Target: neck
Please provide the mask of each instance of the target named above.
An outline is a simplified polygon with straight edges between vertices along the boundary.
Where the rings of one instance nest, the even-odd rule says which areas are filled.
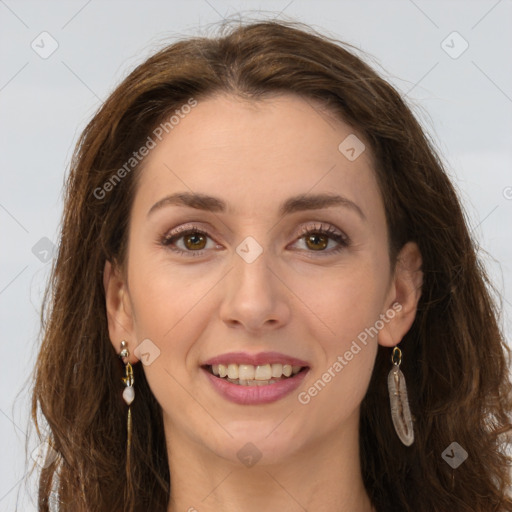
[[[271,457],[276,450],[263,450],[261,459],[249,467],[241,464],[237,457],[219,456],[216,451],[197,442],[170,425],[166,425],[166,434],[171,480],[171,497],[167,512],[233,512],[237,511],[252,512],[268,510],[271,503],[273,510],[301,511],[306,510],[320,510],[324,512],[374,512],[363,484],[360,467],[358,436],[358,416],[355,420],[349,421],[342,430],[316,440],[309,445],[291,449],[282,457]],[[247,441],[233,443],[232,453],[236,454]],[[261,453],[256,447],[253,453]],[[248,454],[252,448],[246,448]]]

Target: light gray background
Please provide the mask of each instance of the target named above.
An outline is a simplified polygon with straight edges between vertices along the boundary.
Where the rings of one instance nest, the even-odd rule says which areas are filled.
[[[22,388],[32,369],[37,351],[40,303],[50,264],[49,241],[56,243],[62,204],[62,186],[77,136],[103,100],[132,68],[168,40],[198,33],[205,27],[237,12],[250,13],[252,17],[265,18],[276,16],[304,21],[329,34],[353,44],[374,56],[373,65],[403,93],[435,140],[465,204],[473,234],[485,252],[482,256],[504,303],[502,324],[510,341],[512,300],[512,238],[510,232],[512,209],[512,69],[509,61],[512,39],[512,4],[510,0],[437,1],[415,0],[377,1],[308,1],[304,0],[254,1],[206,0],[178,1],[44,1],[0,0],[0,224],[1,228],[0,299],[2,334],[2,365],[0,371],[0,511],[12,511],[18,494],[22,511],[36,510],[31,500],[35,493],[27,491],[21,483],[26,470],[24,449],[29,405],[27,388]],[[46,30],[58,44],[57,50],[45,60],[31,48],[32,42],[40,52],[50,49],[50,38],[39,35]],[[463,47],[465,39],[470,46],[457,58],[453,58]],[[36,446],[34,435],[28,452]],[[450,34],[456,30],[464,40]]]

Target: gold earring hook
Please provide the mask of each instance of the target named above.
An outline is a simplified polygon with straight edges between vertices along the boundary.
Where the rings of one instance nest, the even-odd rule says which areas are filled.
[[[391,362],[395,365],[400,366],[400,365],[402,361],[402,353],[399,347],[395,346],[392,353],[391,358]]]

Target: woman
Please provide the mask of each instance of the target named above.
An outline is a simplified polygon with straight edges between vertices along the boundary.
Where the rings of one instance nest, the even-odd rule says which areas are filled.
[[[43,342],[37,364],[33,403],[34,422],[39,406],[49,426],[49,443],[55,456],[40,473],[39,510],[46,510],[55,490],[60,511],[340,511],[512,511],[507,434],[511,428],[511,385],[508,374],[508,350],[497,323],[497,311],[456,195],[430,142],[397,92],[345,47],[300,25],[272,21],[239,26],[216,38],[194,38],[169,45],[134,70],[107,100],[81,135],[67,185],[61,241],[48,292]]]

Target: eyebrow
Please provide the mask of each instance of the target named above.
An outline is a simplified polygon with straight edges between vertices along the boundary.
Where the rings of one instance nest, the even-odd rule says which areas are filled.
[[[340,195],[323,193],[325,194],[301,194],[287,199],[281,206],[279,212],[279,216],[282,216],[301,211],[314,210],[339,206],[347,208],[355,212],[364,220],[366,220],[365,214],[357,204],[347,198]],[[179,192],[165,197],[154,204],[148,212],[147,216],[164,207],[171,205],[188,207],[205,211],[223,213],[227,211],[227,206],[226,202],[219,198],[199,193]]]

